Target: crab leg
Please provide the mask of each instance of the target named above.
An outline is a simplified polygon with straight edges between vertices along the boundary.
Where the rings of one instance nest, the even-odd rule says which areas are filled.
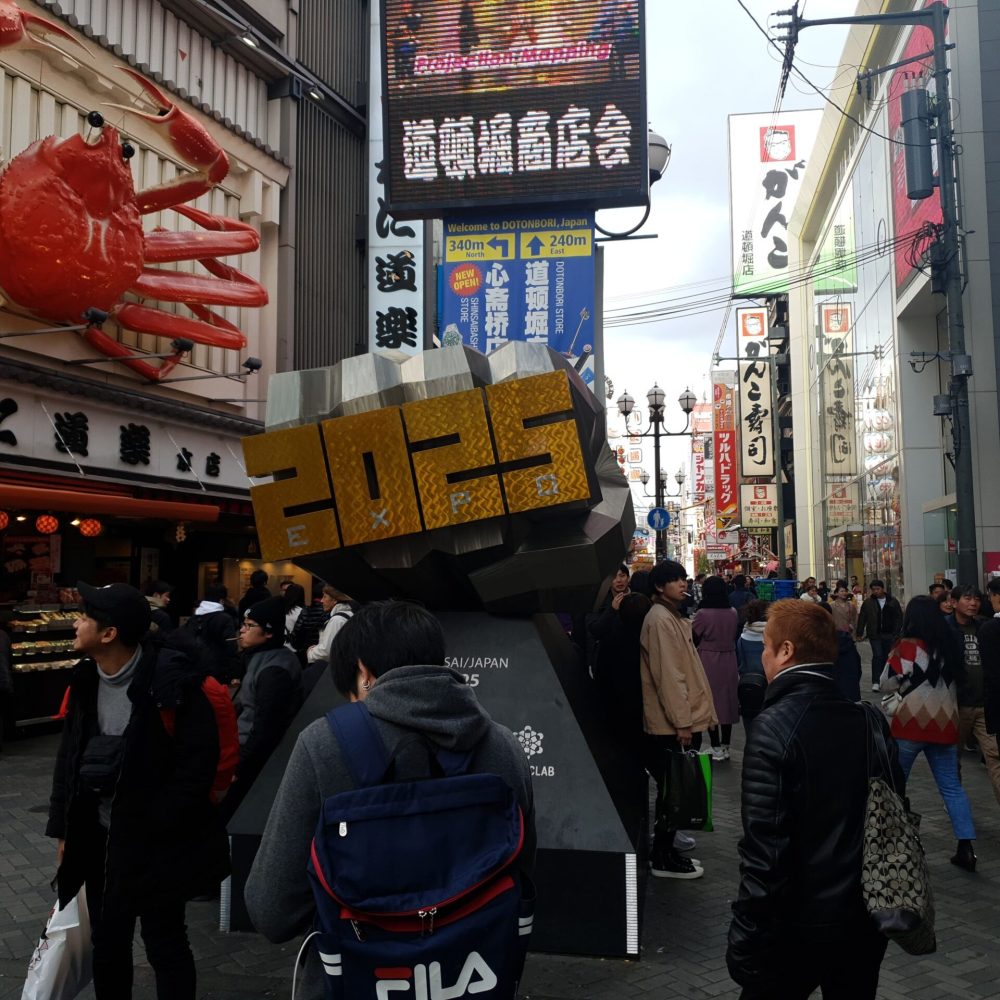
[[[152,268],[145,268],[129,290],[142,297],[164,301],[213,305],[257,307],[267,304],[267,290],[251,279],[238,281]]]
[[[173,207],[202,195],[224,179],[229,172],[229,161],[225,153],[204,127],[175,104],[153,84],[131,68],[118,67],[134,79],[152,99],[151,103],[156,109],[156,113],[147,113],[119,104],[105,105],[136,115],[158,125],[166,125],[171,143],[184,160],[198,169],[194,172],[180,175],[176,179],[135,194],[139,212],[146,214]]]
[[[114,309],[113,314],[122,326],[135,332],[168,337],[183,337],[198,343],[230,350],[239,350],[246,346],[246,336],[237,328],[228,323],[229,329],[224,329],[216,324],[165,312],[156,308],[125,302]]]
[[[171,372],[182,359],[182,352],[162,360],[158,366],[144,360],[128,357],[133,354],[133,349],[113,339],[97,327],[90,327],[82,333],[83,338],[93,347],[101,353],[112,359],[122,359],[122,363],[149,381],[157,382]]]
[[[65,55],[62,49],[46,40],[43,36],[53,35],[72,42],[85,52],[86,48],[73,34],[52,21],[21,9],[13,0],[0,0],[0,48],[8,48],[20,44],[24,44],[51,49]]]
[[[201,259],[206,256],[227,256],[256,251],[260,242],[258,234],[250,226],[246,230],[232,232],[208,233],[176,232],[158,229],[146,234],[144,260],[150,263],[159,263]]]

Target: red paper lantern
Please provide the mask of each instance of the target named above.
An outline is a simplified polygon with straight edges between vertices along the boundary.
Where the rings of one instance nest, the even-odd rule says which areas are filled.
[[[99,536],[103,531],[103,525],[100,520],[91,518],[81,520],[78,526],[81,535],[85,537],[91,538]]]
[[[57,518],[49,514],[39,515],[35,522],[35,528],[41,534],[51,534],[59,531],[59,523]]]
[[[0,531],[4,530],[8,527],[10,519],[8,513],[5,511],[0,511]]]

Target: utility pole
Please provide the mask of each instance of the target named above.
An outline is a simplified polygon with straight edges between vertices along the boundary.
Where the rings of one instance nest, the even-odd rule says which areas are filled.
[[[851,17],[808,20],[797,17],[797,6],[779,13],[793,18],[779,27],[788,28],[784,74],[790,68],[799,31],[806,27],[825,25],[897,24],[924,25],[933,32],[934,51],[864,74],[872,76],[933,55],[936,90],[936,134],[939,170],[937,182],[943,222],[941,241],[948,326],[950,374],[949,389],[952,405],[952,426],[956,503],[958,581],[965,584],[978,584],[981,574],[977,549],[968,380],[972,373],[971,359],[966,352],[960,248],[961,221],[957,197],[956,158],[950,106],[949,70],[947,64],[947,51],[954,47],[945,41],[949,8],[939,0],[917,11]]]

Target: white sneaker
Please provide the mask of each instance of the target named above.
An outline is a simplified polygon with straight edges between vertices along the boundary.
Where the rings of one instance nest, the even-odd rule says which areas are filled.
[[[682,852],[692,851],[696,845],[696,841],[694,837],[683,831],[676,831],[674,836],[673,845],[676,850]]]
[[[721,750],[722,748],[723,755],[722,759],[725,761],[729,761],[731,758],[731,751],[729,745],[722,745]]]
[[[727,759],[723,749],[720,745],[719,747],[712,747],[710,751],[713,761],[721,762]]]
[[[876,693],[880,692],[880,685],[878,684],[872,684],[871,689],[872,693]]]

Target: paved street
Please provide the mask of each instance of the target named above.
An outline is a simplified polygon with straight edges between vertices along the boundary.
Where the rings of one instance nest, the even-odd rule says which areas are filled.
[[[716,833],[699,835],[696,853],[706,868],[705,878],[691,882],[651,880],[645,906],[642,961],[633,962],[531,955],[523,984],[523,996],[531,1000],[610,999],[648,996],[663,1000],[738,996],[724,966],[724,950],[730,902],[737,876],[738,790],[743,732],[739,730],[732,762],[717,766]],[[978,758],[966,752],[962,759],[978,830],[979,873],[971,876],[948,864],[954,846],[946,816],[923,760],[917,763],[911,783],[911,798],[923,817],[922,828],[932,870],[938,910],[939,952],[927,958],[912,958],[890,944],[879,996],[892,1000],[1000,997],[1000,812]],[[5,745],[0,763],[0,1000],[19,997],[25,967],[53,897],[47,883],[52,876],[54,845],[42,835],[55,737],[47,736]],[[192,903],[187,911],[199,972],[199,996],[221,1000],[288,996],[295,948],[271,945],[256,935],[218,933],[216,904]],[[155,997],[151,976],[137,941],[137,1000]]]

